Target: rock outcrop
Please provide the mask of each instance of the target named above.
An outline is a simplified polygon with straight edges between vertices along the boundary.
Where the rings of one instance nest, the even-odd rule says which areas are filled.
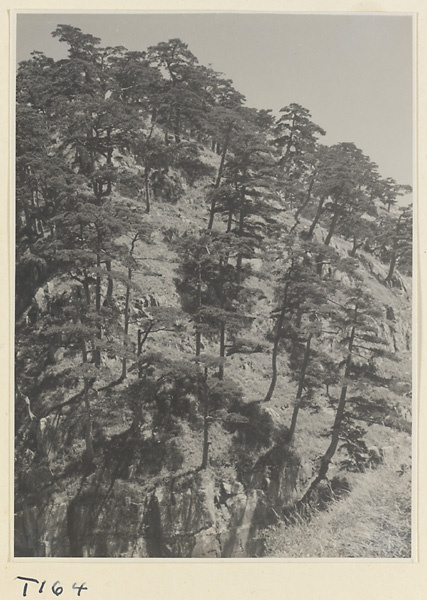
[[[218,558],[263,556],[262,530],[277,521],[279,508],[294,499],[300,480],[300,465],[297,459],[290,460],[291,453],[287,453],[278,461],[280,454],[277,449],[266,454],[256,466],[248,489],[237,479],[217,481],[214,472],[210,470],[188,473],[162,483],[140,496],[140,489],[135,484],[121,480],[118,485],[108,488],[95,479],[88,478],[81,491],[68,503],[55,494],[47,495],[47,500],[33,506],[25,506],[17,513],[15,521],[16,544],[15,556],[130,557]]]

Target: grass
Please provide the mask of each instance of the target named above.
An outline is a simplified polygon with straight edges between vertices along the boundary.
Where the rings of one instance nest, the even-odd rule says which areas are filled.
[[[282,523],[268,531],[266,546],[266,556],[270,557],[291,558],[411,558],[411,483],[409,470],[401,475],[394,464],[385,466],[375,471],[353,476],[353,491],[344,499],[333,503],[328,510],[315,513],[309,521],[301,519],[299,523],[288,526]]]

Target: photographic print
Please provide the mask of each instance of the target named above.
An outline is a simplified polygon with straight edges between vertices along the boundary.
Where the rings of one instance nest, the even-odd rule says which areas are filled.
[[[412,442],[413,86],[413,17],[408,15],[252,13],[51,13],[16,14],[15,215],[15,379],[14,556],[55,558],[280,559],[410,559],[412,555]]]

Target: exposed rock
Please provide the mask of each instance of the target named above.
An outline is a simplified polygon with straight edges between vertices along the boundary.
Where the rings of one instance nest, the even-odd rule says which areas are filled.
[[[24,506],[22,510],[15,515],[15,556],[45,557],[49,555],[54,557],[61,556],[70,556],[70,550],[67,532],[67,522],[66,518],[67,510],[67,503],[59,501],[57,497],[53,496],[48,503],[43,503],[36,506]]]
[[[349,276],[344,272],[337,270],[335,270],[333,274],[333,279],[342,283],[342,285],[347,286],[345,287],[350,287],[352,282]]]
[[[299,465],[294,464],[273,473],[269,485],[255,472],[251,489],[245,491],[243,484],[236,479],[215,484],[214,473],[208,470],[192,473],[159,485],[151,492],[136,501],[130,487],[110,496],[111,490],[101,490],[93,479],[86,491],[76,496],[68,505],[53,496],[50,502],[42,506],[25,507],[17,514],[15,525],[17,545],[16,554],[20,556],[63,556],[86,557],[151,557],[204,558],[261,556],[263,552],[262,530],[277,520],[277,509],[283,501],[287,502],[293,496],[298,477]]]

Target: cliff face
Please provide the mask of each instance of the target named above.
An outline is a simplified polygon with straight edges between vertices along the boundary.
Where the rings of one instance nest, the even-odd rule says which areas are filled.
[[[218,558],[263,556],[262,530],[277,520],[276,508],[286,500],[294,498],[299,484],[300,466],[297,460],[267,467],[268,456],[254,474],[251,486],[248,490],[237,479],[218,482],[211,470],[191,473],[166,482],[142,495],[132,483],[122,485],[113,492],[94,478],[88,478],[81,492],[68,503],[55,494],[37,506],[25,506],[15,517],[16,555],[37,556],[110,557],[133,557]]]

